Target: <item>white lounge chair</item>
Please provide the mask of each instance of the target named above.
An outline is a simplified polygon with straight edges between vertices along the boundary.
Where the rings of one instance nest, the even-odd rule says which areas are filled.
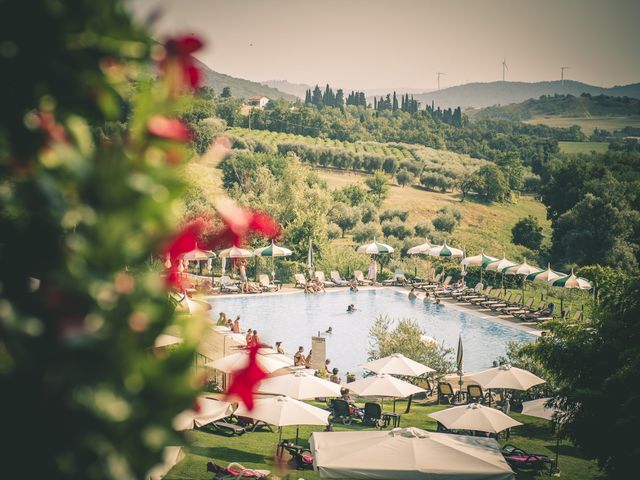
[[[384,281],[381,283],[384,285],[404,285],[408,283],[404,272],[397,269],[394,273],[392,278]]]
[[[319,282],[323,283],[325,287],[333,287],[337,285],[332,281],[326,280],[324,273],[324,272],[320,271],[316,271],[315,273],[315,277]]]
[[[307,281],[304,275],[305,274],[297,273],[299,274],[294,274],[295,283],[295,287],[304,288],[306,287]]]
[[[269,276],[265,274],[260,274],[258,277],[259,283],[263,291],[276,291],[279,289],[279,285],[275,284],[276,283],[271,282]]]
[[[354,273],[354,277],[358,284],[361,285],[371,285],[373,282],[369,279],[365,278],[363,272],[360,270],[355,270]]]
[[[330,272],[331,281],[335,283],[336,285],[341,286],[347,286],[350,284],[345,279],[340,276],[339,272],[334,270]]]
[[[241,291],[237,283],[228,276],[220,276],[220,282],[221,288],[220,286],[221,293],[226,292],[237,293]]]

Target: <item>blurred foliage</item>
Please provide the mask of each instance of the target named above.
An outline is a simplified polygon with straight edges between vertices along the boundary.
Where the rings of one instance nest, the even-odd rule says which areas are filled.
[[[0,106],[0,355],[0,409],[3,413],[3,478],[55,478],[112,479],[143,478],[148,469],[161,460],[164,445],[180,445],[184,439],[171,428],[174,415],[193,405],[196,392],[192,367],[195,344],[200,335],[200,321],[174,321],[174,305],[168,298],[165,282],[149,268],[149,257],[160,252],[175,233],[176,215],[184,189],[179,171],[190,151],[185,128],[174,116],[188,105],[188,97],[179,95],[180,59],[168,67],[179,68],[159,82],[151,81],[151,56],[170,55],[130,21],[123,2],[102,0],[51,1],[0,3]],[[173,325],[185,340],[179,347],[160,353],[151,349],[157,336]]]

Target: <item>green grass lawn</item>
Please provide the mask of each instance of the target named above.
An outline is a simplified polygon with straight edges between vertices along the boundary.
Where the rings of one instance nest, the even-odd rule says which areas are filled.
[[[229,437],[204,431],[194,431],[189,434],[192,443],[187,449],[186,458],[173,468],[165,479],[199,479],[212,477],[206,470],[206,463],[211,460],[224,466],[231,462],[238,462],[248,467],[272,470],[272,478],[304,479],[308,480],[320,478],[315,472],[309,470],[284,472],[280,477],[275,476],[274,460],[278,434],[267,432],[248,433],[240,437]],[[549,422],[544,420],[512,413],[513,418],[525,424],[514,429],[509,440],[500,439],[500,444],[512,443],[528,451],[546,454],[553,457],[555,453],[555,438]],[[560,444],[559,456],[560,476],[564,479],[584,480],[602,478],[594,462],[584,459],[576,447],[566,440]],[[413,403],[410,414],[402,416],[402,426],[413,426],[429,430],[435,430],[437,424],[427,414],[447,407]],[[323,427],[301,427],[299,444],[307,446],[307,439],[313,431],[321,431]],[[355,422],[351,426],[335,425],[335,431],[372,429]],[[295,427],[284,427],[283,438],[295,440]],[[536,476],[529,473],[518,474],[517,479],[527,479]],[[405,402],[397,402],[396,411],[403,412],[405,408]],[[386,403],[384,410],[389,412],[391,406]]]
[[[560,141],[559,144],[560,151],[563,153],[570,154],[589,153],[592,151],[599,153],[605,153],[608,149],[608,142],[566,142]]]
[[[640,126],[640,116],[636,115],[622,116],[593,116],[587,117],[583,116],[579,117],[561,116],[544,116],[540,115],[524,121],[524,123],[535,124],[543,124],[551,127],[566,128],[576,125],[580,126],[582,132],[586,135],[591,135],[596,128],[608,130],[611,132],[624,128],[626,126],[631,126],[636,127]]]

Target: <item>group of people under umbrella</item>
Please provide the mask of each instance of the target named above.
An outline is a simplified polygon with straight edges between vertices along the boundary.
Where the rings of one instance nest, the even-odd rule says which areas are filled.
[[[494,439],[481,436],[450,435],[408,427],[388,431],[368,430],[342,432],[324,431],[311,433],[310,450],[313,455],[313,468],[324,478],[412,478],[428,472],[449,472],[448,478],[463,478],[472,472],[484,474],[482,478],[513,479],[513,472],[505,461],[498,444]],[[199,409],[186,411],[175,419],[174,427],[179,430],[197,428],[227,417],[232,414],[279,428],[279,444],[282,434],[282,427],[308,425],[326,426],[330,424],[330,411],[308,404],[304,400],[345,396],[345,388],[360,397],[393,398],[405,398],[425,391],[420,386],[393,376],[422,377],[436,372],[429,367],[397,353],[360,365],[371,374],[353,382],[340,385],[314,375],[314,370],[294,368],[292,358],[265,347],[259,349],[256,358],[259,366],[270,375],[258,384],[252,410],[241,404],[236,408],[231,403],[204,397],[199,398]],[[500,410],[475,404],[455,406],[428,415],[449,429],[482,432],[487,434],[496,433],[522,424]],[[526,390],[545,381],[529,372],[506,364],[477,373],[464,375],[486,389],[507,389]],[[249,361],[249,351],[241,350],[209,363],[207,366],[230,374],[246,367]],[[548,417],[548,410],[536,400],[536,416]]]

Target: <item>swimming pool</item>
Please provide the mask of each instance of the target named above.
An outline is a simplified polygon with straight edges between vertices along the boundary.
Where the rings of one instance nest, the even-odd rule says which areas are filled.
[[[347,289],[318,294],[298,293],[275,295],[234,296],[209,299],[213,306],[211,316],[216,320],[220,311],[224,312],[233,319],[237,315],[241,315],[241,329],[256,329],[263,342],[272,344],[281,340],[287,353],[293,354],[301,344],[307,353],[311,344],[311,336],[326,331],[331,325],[333,333],[326,335],[327,357],[331,359],[331,365],[339,368],[342,373],[347,371],[358,372],[362,370],[356,366],[366,362],[369,344],[368,331],[378,315],[388,315],[393,318],[409,318],[417,320],[427,335],[451,348],[456,348],[459,334],[461,333],[464,347],[464,370],[471,371],[491,367],[494,359],[505,354],[507,341],[529,342],[535,339],[535,335],[481,317],[453,305],[424,303],[421,299],[415,300],[408,299],[407,292],[386,288],[352,292]],[[347,305],[354,303],[358,311],[351,313],[346,312]]]

